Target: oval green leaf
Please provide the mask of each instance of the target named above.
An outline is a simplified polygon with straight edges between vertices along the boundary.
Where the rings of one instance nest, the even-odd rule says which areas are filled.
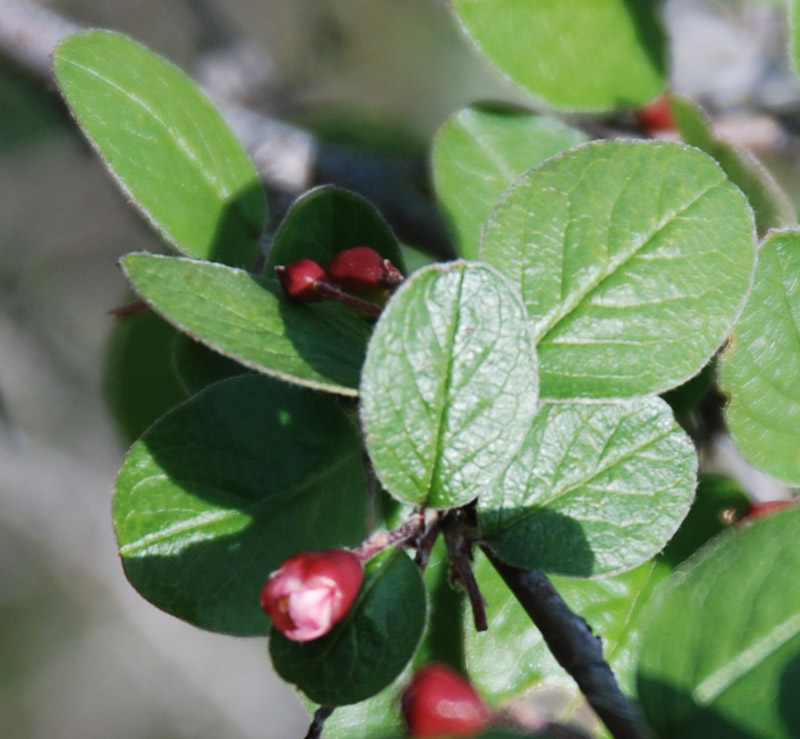
[[[178,250],[187,255],[252,268],[258,253],[258,240],[266,223],[266,201],[253,163],[216,108],[185,74],[168,62],[124,35],[103,31],[92,31],[67,38],[54,52],[55,79],[76,120],[122,190],[157,231]]]
[[[800,231],[789,230],[771,234],[760,249],[754,286],[721,364],[721,385],[729,400],[726,415],[733,438],[745,456],[754,464],[775,477],[791,485],[800,485]]]
[[[587,141],[588,136],[557,119],[533,114],[522,109],[497,105],[480,105],[465,108],[448,120],[439,131],[434,142],[432,161],[436,191],[462,256],[467,259],[477,259],[482,231],[501,195],[517,178],[549,157]]]
[[[364,320],[340,305],[329,303],[296,306],[286,301],[276,280],[264,280],[245,271],[203,261],[143,254],[131,254],[121,260],[124,270],[133,287],[153,309],[182,331],[209,347],[251,369],[294,383],[333,393],[355,396],[370,328]]]
[[[769,172],[753,155],[714,135],[711,122],[700,108],[689,100],[674,95],[669,97],[671,110],[682,139],[688,144],[703,150],[718,162],[731,181],[739,187],[748,199],[754,211],[757,228],[761,234],[772,228],[779,228],[797,223],[797,214],[792,203]]]
[[[334,706],[353,704],[377,694],[393,682],[409,663],[422,638],[427,616],[426,590],[418,568],[403,550],[395,549],[379,555],[368,563],[359,596],[346,618],[327,635],[311,642],[292,642],[273,628],[270,637],[270,653],[275,669],[285,680],[296,685],[315,703]]]
[[[244,374],[248,370],[237,362],[209,348],[205,345],[192,339],[187,334],[176,332],[172,345],[171,359],[181,384],[187,395],[192,395],[215,383],[228,378]]]
[[[660,142],[602,142],[581,147],[549,160],[517,181],[500,202],[484,235],[482,256],[520,286],[538,342],[542,396],[555,399],[628,397],[659,392],[681,384],[703,367],[730,332],[748,293],[755,261],[755,233],[751,210],[743,196],[711,158],[693,148]]]
[[[563,110],[582,111],[603,111],[640,106],[655,99],[666,85],[666,39],[660,23],[658,5],[648,0],[571,0],[567,3],[550,0],[452,0],[452,6],[466,31],[483,53],[509,78],[549,104]]]
[[[501,274],[483,264],[456,262],[422,269],[412,276],[389,302],[375,328],[364,365],[361,388],[361,415],[369,453],[381,482],[392,495],[401,500],[443,509],[463,505],[494,484],[522,443],[536,410],[538,382],[536,360],[521,300]]]
[[[339,252],[358,246],[369,246],[400,270],[405,273],[404,260],[398,241],[382,216],[370,202],[358,194],[331,186],[322,186],[306,192],[290,208],[274,237],[267,263],[266,274],[272,275],[274,268],[304,258],[312,259],[326,269],[331,258]]]
[[[698,739],[702,737],[764,737],[789,739],[800,735],[800,713],[796,697],[800,687],[800,591],[797,587],[797,573],[800,568],[800,510],[789,510],[757,522],[744,530],[728,532],[698,554],[689,568],[675,573],[652,601],[646,618],[647,626],[638,668],[638,693],[647,719],[659,736]]]
[[[499,557],[516,567],[573,576],[589,576],[623,571],[638,566],[658,553],[675,533],[690,507],[696,484],[697,458],[691,441],[677,425],[667,403],[658,398],[644,398],[625,402],[601,404],[553,404],[544,406],[535,419],[525,443],[497,486],[483,492],[477,503],[482,536]]]
[[[362,467],[360,440],[333,397],[286,385],[259,375],[247,375],[215,384],[162,418],[131,449],[118,478],[113,512],[120,552],[127,577],[139,592],[159,608],[202,628],[241,635],[265,634],[269,623],[259,604],[259,595],[270,572],[297,551],[356,545],[365,536],[366,496]]]

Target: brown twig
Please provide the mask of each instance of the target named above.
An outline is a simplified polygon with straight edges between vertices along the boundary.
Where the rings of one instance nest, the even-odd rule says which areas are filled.
[[[324,726],[325,722],[335,710],[335,706],[320,706],[315,712],[307,733],[304,739],[320,739]]]
[[[541,633],[550,650],[558,662],[575,680],[587,701],[615,739],[649,739],[652,735],[637,705],[621,691],[613,672],[603,656],[601,640],[591,630],[585,620],[573,612],[560,596],[546,576],[539,572],[522,570],[504,563],[485,545],[484,552]]]

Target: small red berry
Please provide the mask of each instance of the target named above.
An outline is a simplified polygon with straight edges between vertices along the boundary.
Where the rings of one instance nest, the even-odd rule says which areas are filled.
[[[348,612],[355,600],[362,583],[364,574],[362,562],[352,552],[344,550],[330,550],[319,552],[303,552],[292,557],[271,575],[261,594],[261,606],[273,621],[274,626],[288,638],[294,641],[308,641],[316,639],[329,632]]]
[[[668,96],[664,95],[652,103],[640,109],[636,113],[636,120],[640,129],[649,134],[660,131],[665,131],[674,130],[676,126],[670,105]]]
[[[798,505],[798,501],[794,500],[774,500],[758,503],[752,503],[744,513],[742,520],[748,521],[766,518],[771,516],[777,513],[794,507]]]
[[[288,299],[295,303],[315,302],[323,299],[318,290],[318,283],[327,281],[328,277],[325,271],[315,261],[308,259],[302,259],[283,266],[276,267],[276,271],[283,290]]]
[[[390,287],[394,287],[402,280],[402,276],[396,268],[387,260],[370,247],[362,246],[345,250],[335,255],[328,266],[328,274],[332,282],[338,285],[347,292],[358,295],[366,295]]]
[[[488,709],[469,681],[463,676],[442,664],[432,663],[415,675],[401,697],[402,710],[411,736],[419,738],[432,737],[474,737],[488,726],[490,716]]]

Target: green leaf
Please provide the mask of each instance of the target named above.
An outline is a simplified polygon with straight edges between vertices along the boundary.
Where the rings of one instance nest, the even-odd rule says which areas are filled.
[[[736,327],[721,365],[721,385],[729,400],[726,416],[733,438],[743,453],[751,462],[777,478],[791,485],[800,485],[800,230],[788,230],[771,234],[760,249],[754,286],[744,311]]]
[[[125,574],[140,593],[158,607],[202,628],[242,635],[265,634],[269,621],[259,607],[259,595],[270,573],[295,552],[356,545],[365,534],[366,494],[360,460],[363,448],[352,425],[339,410],[335,398],[284,384],[260,375],[249,375],[220,382],[186,402],[151,427],[129,452],[118,479],[114,507],[114,521]]]
[[[403,550],[395,549],[379,555],[368,563],[359,597],[344,620],[327,635],[311,642],[292,642],[273,628],[270,637],[270,652],[276,671],[287,681],[297,685],[312,700],[322,705],[345,705],[359,702],[375,695],[394,681],[410,661],[421,640],[427,617],[426,591],[418,568]]]
[[[405,271],[403,256],[396,238],[384,219],[371,203],[356,193],[330,186],[322,186],[306,192],[290,208],[274,237],[267,264],[266,274],[272,276],[275,266],[287,264],[302,258],[312,259],[325,268],[334,255],[347,249],[359,246],[369,246],[399,269]]]
[[[66,38],[54,52],[55,79],[77,122],[122,189],[150,223],[174,247],[187,255],[250,267],[256,262],[258,241],[266,222],[266,202],[255,167],[212,103],[187,76],[170,63],[123,35],[104,31],[91,31]]]
[[[657,4],[647,0],[571,0],[567,3],[550,0],[452,0],[452,6],[466,31],[480,49],[506,76],[549,104],[565,110],[586,111],[604,111],[643,105],[657,97],[666,84],[665,37],[660,22]]]
[[[739,187],[748,199],[754,211],[758,231],[763,234],[769,229],[792,225],[797,222],[797,214],[791,202],[766,168],[751,154],[726,141],[715,137],[710,121],[699,106],[684,98],[672,95],[670,99],[670,106],[678,129],[685,142],[704,151],[718,162],[731,181]]]
[[[482,231],[501,195],[520,175],[552,156],[587,141],[586,135],[556,119],[532,114],[522,109],[497,105],[479,105],[463,109],[444,124],[436,136],[432,156],[435,187],[462,255],[469,259],[477,259]]]
[[[536,410],[538,381],[535,354],[527,329],[523,305],[506,280],[489,266],[456,262],[422,269],[409,278],[389,302],[375,328],[365,359],[361,388],[361,415],[369,453],[379,478],[389,492],[400,500],[440,508],[463,505],[494,484],[522,443]]]
[[[679,530],[660,556],[624,574],[598,579],[574,579],[555,576],[551,579],[557,590],[575,612],[582,616],[603,641],[604,653],[626,692],[632,692],[635,686],[635,672],[639,646],[647,626],[640,616],[656,585],[666,578],[672,569],[722,529],[721,514],[728,509],[742,506],[747,500],[742,491],[726,479],[716,476],[705,476],[700,479],[695,501]],[[471,613],[464,614],[467,659],[470,675],[484,694],[495,704],[506,702],[542,682],[574,691],[574,682],[552,657],[539,632],[485,557],[479,557],[476,571],[481,591],[488,603],[489,630],[482,633],[474,632]]]
[[[210,349],[186,335],[173,330],[175,334],[172,346],[172,359],[182,385],[188,396],[192,395],[212,384],[247,372],[245,367],[231,359]]]
[[[800,733],[800,714],[796,698],[800,685],[800,592],[795,585],[800,564],[800,510],[789,510],[722,536],[699,553],[688,568],[673,574],[650,604],[638,675],[639,697],[648,720],[659,736],[688,738],[713,737],[797,737]]]
[[[749,290],[755,259],[755,237],[751,210],[743,196],[711,159],[693,148],[661,142],[604,142],[585,145],[550,160],[522,177],[504,196],[485,232],[481,255],[521,287],[537,341],[544,398],[611,398],[650,394],[674,387],[700,371],[728,335]]]
[[[132,254],[122,259],[123,270],[135,289],[150,306],[179,329],[218,352],[235,360],[244,366],[293,383],[344,395],[356,396],[362,362],[370,330],[369,324],[346,308],[336,304],[293,305],[286,301],[276,280],[264,280],[244,271],[216,264],[188,259],[141,254]]]
[[[646,398],[620,403],[547,405],[537,414],[525,444],[497,486],[483,491],[478,500],[478,511],[483,537],[500,558],[517,567],[574,576],[586,576],[623,571],[638,566],[658,553],[677,530],[693,499],[696,480],[697,458],[690,440],[676,424],[668,405],[660,398]]]

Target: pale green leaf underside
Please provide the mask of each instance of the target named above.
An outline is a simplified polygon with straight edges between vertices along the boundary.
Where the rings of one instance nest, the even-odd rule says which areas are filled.
[[[522,177],[501,200],[484,234],[482,256],[521,287],[538,344],[542,395],[546,398],[612,398],[649,394],[675,387],[699,371],[729,334],[749,290],[755,259],[755,235],[751,209],[742,195],[710,158],[693,148],[660,142],[602,142],[583,146],[551,159]]]
[[[800,511],[791,510],[753,524],[751,528],[719,537],[716,544],[700,552],[690,570],[677,574],[662,586],[661,597],[654,598],[639,665],[639,696],[649,721],[659,736],[701,737],[720,736],[796,737],[800,731],[800,712],[795,698],[800,687],[800,592],[795,585],[800,564]]]
[[[538,380],[535,355],[521,302],[504,277],[486,265],[457,262],[426,268],[415,273],[392,298],[376,326],[368,348],[361,384],[361,413],[368,449],[378,475],[387,490],[400,500],[444,509],[466,503],[495,482],[523,441],[536,410]]]
[[[435,187],[462,257],[477,260],[482,231],[500,196],[520,175],[552,156],[589,140],[586,135],[556,119],[532,114],[524,110],[505,106],[480,105],[463,109],[444,124],[436,136],[432,156]]]
[[[700,108],[687,99],[672,95],[670,99],[671,110],[682,138],[687,144],[698,147],[717,161],[731,181],[739,187],[748,199],[754,211],[756,223],[759,233],[763,233],[770,229],[792,225],[797,222],[797,215],[793,205],[769,172],[753,155],[724,140],[715,137],[710,121]]]
[[[370,330],[366,322],[342,306],[329,303],[297,306],[287,303],[276,280],[264,280],[244,271],[216,264],[188,259],[133,253],[122,260],[125,273],[135,289],[151,307],[181,330],[213,349],[252,369],[291,382],[335,393],[354,396],[357,392],[361,366]]]
[[[257,255],[257,242],[266,222],[266,203],[256,168],[215,107],[188,77],[168,62],[124,35],[103,31],[92,31],[67,38],[54,53],[54,77],[79,125],[126,194],[149,221],[176,249],[190,256],[252,267]]]
[[[721,385],[729,397],[727,412],[728,423],[735,442],[750,461],[777,478],[791,485],[800,485],[800,231],[773,232],[760,249],[754,286],[721,365]]]
[[[486,56],[509,78],[553,106],[567,110],[597,111],[639,106],[656,98],[666,84],[665,39],[659,20],[656,4],[647,0],[571,0],[567,3],[556,0],[452,0],[452,6],[467,32]]]
[[[517,567],[575,576],[587,576],[628,570],[648,560],[664,547],[685,517],[695,493],[697,460],[693,445],[674,420],[669,406],[659,398],[645,398],[620,403],[547,405],[538,413],[524,445],[497,486],[479,497],[479,518],[484,538],[501,558]]]
[[[267,575],[289,556],[301,550],[357,545],[365,533],[366,493],[360,459],[362,451],[358,436],[330,396],[291,386],[261,375],[247,375],[215,384],[159,420],[130,450],[117,481],[113,516],[125,574],[142,595],[162,609],[203,628],[243,635],[265,633],[269,624],[257,601]]]

